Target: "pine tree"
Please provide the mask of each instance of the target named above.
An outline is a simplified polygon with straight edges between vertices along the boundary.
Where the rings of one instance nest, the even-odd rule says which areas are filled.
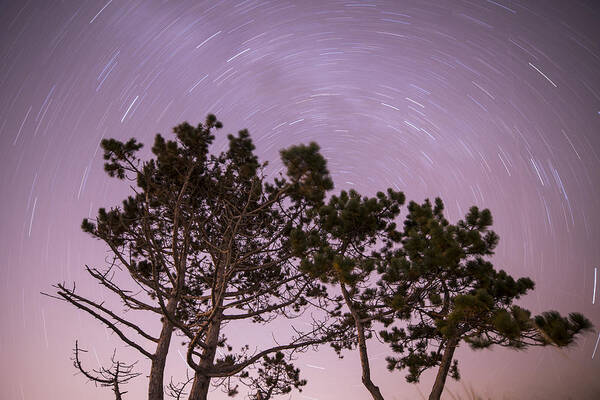
[[[82,224],[83,230],[106,244],[112,255],[111,263],[104,269],[85,267],[91,276],[121,299],[125,310],[154,314],[161,320],[162,328],[158,337],[153,336],[143,327],[109,309],[102,303],[85,297],[63,283],[56,285],[58,297],[85,311],[111,329],[122,340],[151,361],[148,400],[162,400],[164,396],[163,378],[165,363],[173,333],[177,332],[186,338],[188,364],[195,370],[189,400],[205,399],[212,379],[219,378],[218,384],[225,385],[226,378],[242,376],[245,369],[272,353],[301,349],[333,339],[334,334],[324,321],[315,321],[308,331],[299,331],[286,342],[249,354],[247,345],[237,352],[228,344],[224,329],[226,325],[247,321],[264,324],[278,317],[296,317],[314,301],[326,301],[326,289],[298,270],[299,259],[291,252],[290,235],[292,227],[307,224],[309,211],[322,204],[326,192],[333,187],[325,162],[316,144],[293,146],[280,152],[287,174],[268,182],[263,173],[266,163],[260,164],[253,152],[254,146],[246,129],[228,137],[228,150],[215,156],[208,149],[215,138],[212,131],[223,126],[213,115],[208,115],[205,124],[194,127],[185,123],[174,128],[176,139],[167,141],[159,134],[155,136],[151,159],[144,161],[136,154],[143,146],[134,139],[124,142],[109,138],[102,141],[106,172],[112,177],[135,182],[134,194],[124,200],[122,206],[99,210],[96,220],[85,219]],[[136,289],[131,291],[122,286],[123,279],[113,278],[122,270]],[[284,361],[276,355],[269,363]],[[217,348],[223,349],[218,356]]]
[[[340,331],[347,332],[347,336],[338,338],[332,345],[338,353],[343,349],[357,347],[359,351],[363,384],[375,400],[383,400],[382,394],[371,378],[367,347],[367,341],[372,335],[372,321],[385,316],[386,311],[373,286],[373,274],[382,258],[375,248],[384,242],[384,249],[388,249],[400,239],[394,220],[398,215],[404,200],[403,193],[388,189],[387,194],[380,192],[373,198],[362,196],[353,190],[341,192],[339,196],[332,196],[327,204],[322,206],[314,216],[315,223],[308,232],[297,228],[292,234],[296,251],[303,256],[301,268],[322,281],[336,286],[342,294],[338,302],[344,304],[347,311],[342,317],[339,323]],[[339,307],[331,310],[332,317],[338,317]]]
[[[301,392],[303,387],[307,384],[306,380],[300,378],[300,370],[285,359],[285,355],[281,352],[277,352],[271,357],[266,355],[257,369],[256,377],[247,372],[243,373],[240,379],[246,386],[251,388],[251,392],[248,399],[257,400],[271,400],[272,397],[290,393],[294,387]]]
[[[409,213],[404,224],[402,247],[388,251],[381,272],[380,292],[386,296],[389,307],[394,310],[396,320],[409,320],[406,328],[393,327],[380,333],[382,338],[391,345],[393,351],[403,355],[387,358],[389,370],[408,368],[407,382],[417,382],[425,370],[439,366],[436,378],[429,399],[436,400],[440,398],[448,374],[459,380],[458,361],[453,359],[455,349],[464,341],[475,349],[487,348],[495,344],[515,349],[521,349],[531,346],[568,346],[582,333],[591,329],[591,323],[582,315],[574,312],[563,318],[557,311],[545,312],[532,318],[529,311],[513,303],[534,288],[534,282],[528,278],[515,279],[503,270],[497,271],[486,258],[492,255],[499,239],[498,235],[488,228],[492,225],[492,216],[489,210],[472,207],[464,219],[453,225],[443,217],[443,202],[438,198],[433,206],[427,199],[422,205],[412,202],[408,206]]]

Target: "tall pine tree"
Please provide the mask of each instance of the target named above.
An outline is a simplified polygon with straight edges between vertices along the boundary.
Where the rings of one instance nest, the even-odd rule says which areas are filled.
[[[205,399],[212,379],[223,385],[231,377],[245,378],[244,369],[263,359],[269,365],[254,382],[261,382],[261,390],[270,390],[263,382],[274,382],[274,390],[287,390],[285,383],[296,375],[288,371],[288,380],[265,378],[269,371],[281,375],[281,369],[273,365],[280,362],[284,371],[287,367],[279,352],[292,351],[336,339],[325,321],[315,321],[309,330],[298,331],[286,341],[249,354],[250,343],[235,352],[223,332],[227,325],[251,322],[264,324],[278,317],[296,317],[313,302],[327,301],[324,286],[315,282],[298,269],[299,259],[292,253],[289,236],[292,228],[308,223],[310,210],[321,205],[326,192],[333,187],[325,162],[316,144],[294,146],[280,152],[287,173],[268,182],[263,172],[266,163],[260,164],[254,152],[254,146],[246,129],[228,137],[228,150],[216,155],[211,154],[209,149],[214,140],[213,130],[222,126],[213,115],[209,115],[205,123],[194,127],[185,123],[174,128],[175,140],[165,140],[160,134],[156,135],[150,160],[142,160],[137,153],[143,146],[134,139],[124,142],[113,139],[103,140],[105,169],[111,177],[135,182],[134,193],[122,202],[122,206],[99,210],[96,220],[85,219],[82,224],[83,230],[106,244],[112,255],[110,264],[104,268],[85,267],[93,278],[120,298],[126,310],[157,315],[162,325],[158,336],[153,335],[144,327],[76,291],[75,285],[57,284],[57,297],[88,313],[112,330],[122,340],[151,361],[148,390],[148,400],[162,400],[164,396],[164,369],[173,333],[178,332],[186,338],[188,363],[195,372],[189,396],[192,400]],[[121,272],[130,279],[131,287],[125,287],[123,278],[114,278]]]

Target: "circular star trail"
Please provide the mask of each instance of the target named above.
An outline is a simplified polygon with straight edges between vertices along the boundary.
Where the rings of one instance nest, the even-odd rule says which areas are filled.
[[[15,399],[54,398],[107,398],[109,390],[96,388],[74,373],[69,357],[76,337],[89,350],[84,361],[94,369],[109,358],[113,348],[125,355],[135,356],[91,318],[40,294],[57,282],[77,282],[78,288],[100,299],[105,293],[85,276],[84,264],[103,265],[107,250],[80,231],[80,222],[101,207],[116,205],[128,192],[128,186],[108,178],[103,171],[99,140],[112,137],[122,140],[134,137],[148,144],[157,132],[168,135],[172,127],[184,120],[197,125],[209,112],[218,115],[228,133],[248,127],[262,160],[271,160],[270,174],[279,171],[278,150],[293,144],[319,142],[338,190],[353,188],[368,195],[391,186],[416,201],[437,196],[444,198],[449,218],[454,222],[473,205],[491,209],[501,241],[492,262],[515,276],[531,276],[537,289],[521,302],[535,313],[553,308],[565,313],[579,310],[600,326],[600,292],[595,294],[600,263],[600,30],[600,5],[594,1],[519,1],[515,0],[413,1],[202,1],[46,1],[0,2],[0,186],[2,191],[0,264],[1,268],[0,397]],[[464,384],[491,398],[592,398],[599,393],[600,353],[595,332],[569,350],[536,349],[525,352],[458,350]],[[360,382],[360,370],[356,354],[349,354],[341,361],[326,347],[301,355],[297,362],[310,384],[291,398],[359,400],[368,397]],[[373,341],[373,378],[388,398],[412,399],[431,386],[430,373],[419,387],[405,383],[402,373],[388,373],[385,366],[386,347]],[[182,377],[187,367],[173,349],[166,374]],[[131,399],[144,397],[143,377],[129,387]],[[219,134],[214,151],[220,151],[225,143],[225,133]],[[450,384],[450,390],[461,393],[461,384]],[[228,398],[217,390],[211,398]]]

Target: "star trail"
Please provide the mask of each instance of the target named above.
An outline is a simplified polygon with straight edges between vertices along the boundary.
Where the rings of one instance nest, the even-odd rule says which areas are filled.
[[[117,305],[85,274],[84,265],[104,265],[107,250],[80,230],[81,219],[95,215],[98,208],[117,205],[129,192],[128,184],[105,176],[99,142],[104,138],[137,138],[148,145],[157,132],[169,136],[172,127],[184,120],[196,125],[212,112],[225,124],[212,151],[223,150],[227,134],[248,127],[261,159],[270,161],[268,172],[273,176],[282,168],[277,151],[293,144],[318,141],[338,189],[353,189],[371,195],[388,187],[403,191],[409,200],[443,197],[450,220],[456,221],[473,205],[491,209],[500,243],[492,263],[516,277],[529,276],[536,282],[536,290],[520,302],[534,313],[550,309],[581,312],[600,327],[600,308],[596,300],[597,269],[600,264],[600,5],[598,1],[523,0],[231,1],[143,0],[0,1],[0,185],[2,192],[0,235],[0,317],[0,397],[8,399],[107,399],[110,391],[96,387],[76,373],[69,358],[76,338],[89,350],[83,362],[93,369],[109,360],[113,350],[132,362],[135,354],[88,315],[41,295],[57,282],[73,283],[94,297]],[[476,352],[460,347],[462,382],[449,384],[450,391],[460,394],[466,386],[489,398],[525,399],[599,398],[600,361],[596,355],[600,335],[587,335],[572,350],[532,349],[522,353],[500,349]],[[309,382],[302,393],[292,392],[292,399],[365,399],[369,395],[360,385],[360,369],[355,352],[339,360],[327,346],[299,355],[298,365]],[[432,385],[432,372],[418,385],[407,384],[402,373],[386,371],[386,346],[372,340],[372,378],[388,399],[416,399]],[[186,363],[172,350],[165,381],[185,378]],[[143,375],[128,385],[128,399],[143,398],[145,391]],[[209,398],[227,399],[218,389]],[[271,337],[259,337],[257,346]]]

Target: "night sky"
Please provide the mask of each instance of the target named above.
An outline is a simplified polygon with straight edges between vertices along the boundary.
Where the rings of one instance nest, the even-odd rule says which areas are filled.
[[[224,123],[213,150],[223,150],[226,135],[248,127],[262,160],[271,160],[269,171],[273,176],[280,168],[278,149],[297,143],[319,142],[338,190],[352,188],[369,195],[388,187],[404,191],[408,199],[442,196],[449,219],[455,222],[472,204],[491,209],[500,243],[492,262],[517,277],[530,276],[536,283],[536,291],[519,302],[536,313],[550,309],[582,312],[600,327],[600,286],[595,294],[596,269],[600,264],[600,1],[433,0],[359,1],[191,1],[125,0],[95,1],[0,1],[0,185],[3,205],[0,209],[0,397],[4,399],[109,399],[110,389],[95,388],[74,370],[69,359],[76,338],[88,351],[82,359],[91,369],[108,362],[113,349],[127,361],[136,355],[92,318],[66,304],[40,295],[57,282],[77,283],[78,290],[100,300],[106,293],[84,273],[84,265],[103,267],[107,253],[102,244],[81,232],[81,220],[117,203],[129,193],[127,183],[108,178],[102,169],[101,138],[136,139],[149,144],[158,131],[170,137],[171,128],[184,120],[196,125],[212,112]],[[536,349],[520,352],[498,349],[473,352],[463,345],[456,353],[461,362],[462,382],[447,386],[455,394],[471,388],[495,399],[600,399],[600,353],[597,333],[590,333],[569,350]],[[316,353],[308,352],[295,361],[309,382],[302,393],[292,392],[292,399],[368,399],[368,392],[362,388],[357,354],[347,353],[341,361],[325,346]],[[372,341],[373,378],[388,400],[415,399],[430,390],[433,373],[426,374],[418,387],[404,382],[404,373],[386,371],[387,346]],[[253,347],[269,341],[276,324],[256,333],[244,325],[231,326],[230,336]],[[166,377],[186,375],[178,338],[172,349]],[[129,386],[129,399],[144,398],[147,378],[141,376]],[[143,322],[154,333],[159,328],[155,320]],[[140,361],[138,371],[147,372],[147,363]],[[217,390],[210,398],[228,398]]]

